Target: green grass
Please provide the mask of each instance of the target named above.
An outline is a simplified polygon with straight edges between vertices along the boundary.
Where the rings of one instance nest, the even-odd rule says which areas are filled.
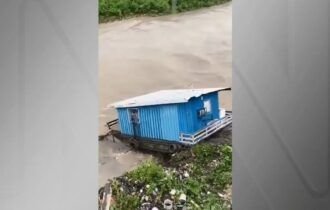
[[[171,13],[172,4],[172,0],[99,0],[99,21],[103,22],[125,18],[129,17],[146,15],[151,16],[162,15]],[[220,4],[231,1],[232,0],[177,0],[177,12],[182,12]]]
[[[159,163],[155,160],[147,161],[136,169],[127,173],[120,178],[115,179],[112,183],[113,193],[116,202],[112,209],[114,210],[121,209],[132,210],[140,207],[142,203],[141,199],[143,194],[148,196],[152,202],[160,207],[165,198],[171,197],[170,193],[174,188],[177,192],[171,199],[177,202],[181,193],[186,194],[188,205],[191,209],[207,209],[222,210],[227,209],[225,201],[217,194],[222,192],[231,184],[232,180],[231,172],[232,168],[232,151],[230,146],[224,145],[218,145],[203,144],[195,146],[192,151],[186,151],[179,153],[174,156],[166,163]],[[180,178],[184,171],[188,172],[189,177],[185,178]]]

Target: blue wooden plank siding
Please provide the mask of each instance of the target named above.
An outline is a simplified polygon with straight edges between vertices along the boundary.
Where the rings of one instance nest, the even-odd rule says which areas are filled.
[[[117,110],[119,122],[119,126],[121,131],[121,133],[128,135],[133,135],[133,129],[131,124],[130,121],[127,109],[125,108],[118,108]]]
[[[193,133],[194,129],[193,113],[191,111],[191,103],[189,102],[187,103],[181,103],[177,105],[178,107],[178,118],[180,130],[181,133],[187,133],[185,134],[192,133]]]
[[[207,123],[214,119],[219,119],[219,98],[217,93],[213,93],[207,94],[201,97],[195,98],[190,99],[187,103],[178,104],[179,119],[180,129],[181,132],[191,134],[203,128],[207,125]],[[198,118],[197,111],[200,109],[204,107],[204,101],[208,101],[206,100],[210,100],[211,108],[211,114],[206,117],[202,118]]]
[[[191,134],[205,127],[210,120],[219,119],[219,98],[217,92],[211,92],[213,93],[206,94],[199,97],[191,98],[187,103],[169,104],[148,106],[136,107],[139,111],[139,119],[138,130],[135,134],[142,137],[167,140],[178,141],[180,133],[189,133]],[[129,110],[131,108],[117,108],[120,128],[123,134],[134,135],[133,125],[130,121]],[[207,116],[203,118],[199,118],[197,113],[199,109],[204,108],[204,101],[208,100],[210,101],[211,109],[211,113]]]
[[[160,107],[158,106],[148,106],[144,107],[140,107],[139,109],[140,115],[140,124],[141,136],[144,137],[150,138],[161,139],[162,138],[161,131],[160,112]]]
[[[151,106],[137,107],[139,111],[139,120],[140,122],[138,126],[139,131],[137,135],[143,137],[158,139],[173,140],[178,140],[179,132],[179,124],[178,113],[176,104],[169,105],[161,105]],[[129,108],[119,108],[118,111],[120,129],[123,134],[134,135],[133,125],[130,121],[129,114]]]
[[[163,139],[172,140],[179,140],[179,136],[180,132],[179,125],[178,108],[177,104],[173,104],[171,105],[166,105],[160,106],[161,112],[160,120],[161,122],[161,130]]]

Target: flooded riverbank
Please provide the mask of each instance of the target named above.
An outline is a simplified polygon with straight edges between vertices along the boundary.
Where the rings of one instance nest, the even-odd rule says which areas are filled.
[[[107,131],[104,125],[108,121],[116,118],[115,111],[107,106],[112,102],[162,89],[177,88],[200,88],[224,86],[231,86],[232,82],[231,37],[231,4],[227,4],[197,11],[174,15],[153,18],[143,17],[114,22],[100,25],[99,30],[99,107],[100,111],[99,120],[99,134],[103,135]],[[133,168],[144,160],[148,159],[151,155],[131,151],[124,145],[110,141],[99,141],[99,184],[103,185],[106,180],[119,175]],[[231,111],[231,92],[221,94],[221,105]]]

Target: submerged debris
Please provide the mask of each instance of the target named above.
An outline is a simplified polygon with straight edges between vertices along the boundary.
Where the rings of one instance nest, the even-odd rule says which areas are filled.
[[[232,150],[230,145],[199,144],[190,151],[183,151],[169,157],[168,161],[163,161],[151,160],[144,163],[136,169],[112,180],[110,184],[112,191],[112,195],[115,201],[110,207],[110,210],[138,210],[151,210],[164,209],[169,210],[208,209],[223,210],[231,209],[231,188]]]

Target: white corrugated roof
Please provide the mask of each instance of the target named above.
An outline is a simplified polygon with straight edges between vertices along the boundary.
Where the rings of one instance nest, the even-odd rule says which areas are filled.
[[[116,108],[133,107],[143,106],[156,105],[165,104],[182,103],[186,102],[193,97],[198,97],[204,94],[225,90],[230,90],[230,88],[226,87],[228,88],[215,88],[193,89],[178,89],[162,90],[139,96],[114,103],[109,106],[111,106]]]

